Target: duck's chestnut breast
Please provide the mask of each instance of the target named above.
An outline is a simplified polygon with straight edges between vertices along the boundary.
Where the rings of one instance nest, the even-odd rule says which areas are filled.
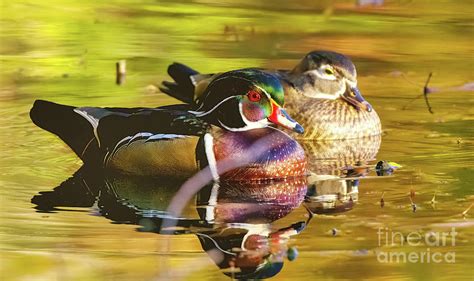
[[[282,179],[292,177],[300,177],[306,175],[306,163],[305,152],[298,142],[285,133],[277,129],[269,127],[240,132],[232,132],[219,129],[213,133],[214,139],[214,152],[218,168],[224,166],[223,170],[219,171],[222,180],[239,181],[265,180],[272,179]]]

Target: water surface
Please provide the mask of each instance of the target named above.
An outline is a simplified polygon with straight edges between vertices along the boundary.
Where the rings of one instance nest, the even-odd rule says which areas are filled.
[[[297,248],[300,255],[293,261],[285,260],[283,268],[272,280],[360,279],[417,280],[471,280],[473,275],[473,209],[464,218],[461,214],[474,202],[473,181],[474,112],[472,88],[465,84],[474,81],[473,4],[462,1],[388,1],[381,7],[356,7],[353,1],[322,1],[315,5],[312,1],[190,1],[117,1],[113,3],[54,1],[42,2],[21,0],[2,2],[0,10],[0,65],[1,160],[0,219],[1,278],[5,280],[220,280],[226,277],[204,251],[196,234],[168,235],[137,231],[137,225],[120,223],[103,215],[97,205],[68,207],[49,213],[37,212],[30,200],[41,191],[50,191],[74,174],[81,166],[80,160],[56,137],[34,126],[29,119],[28,112],[34,100],[39,98],[74,105],[115,106],[157,106],[176,102],[157,91],[155,86],[166,77],[166,66],[175,61],[186,63],[206,73],[250,66],[290,68],[307,52],[314,49],[329,49],[351,56],[358,69],[360,89],[381,116],[384,133],[376,158],[394,161],[404,166],[391,177],[373,177],[361,180],[358,190],[357,202],[342,211],[316,215],[299,234],[291,237],[287,246]],[[376,251],[423,252],[428,246],[378,246],[377,229],[385,227],[406,234],[416,231],[424,233],[450,231],[454,225],[458,233],[455,246],[431,247],[431,251],[456,253],[456,263],[381,263],[377,261]],[[278,230],[308,219],[305,204],[297,204],[292,212],[272,222],[272,228]],[[434,91],[429,97],[434,114],[429,114],[423,98],[412,100],[421,93],[429,72],[434,72],[430,85]],[[115,86],[115,62],[126,59],[128,72],[124,86]],[[413,189],[417,209],[414,213],[409,194]],[[189,211],[196,217],[195,206],[191,205]],[[379,206],[383,194],[385,206]]]

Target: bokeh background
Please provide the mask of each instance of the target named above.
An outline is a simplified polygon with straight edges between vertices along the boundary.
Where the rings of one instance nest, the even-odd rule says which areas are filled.
[[[359,201],[352,211],[335,216],[320,216],[292,242],[301,252],[297,260],[286,264],[275,280],[345,280],[473,280],[473,210],[464,218],[460,215],[473,203],[474,89],[474,5],[472,1],[430,0],[355,1],[252,1],[215,0],[177,1],[150,0],[84,1],[53,0],[49,1],[2,0],[0,8],[0,209],[0,280],[220,280],[225,277],[202,250],[195,235],[183,235],[165,239],[156,234],[136,232],[136,226],[115,224],[85,208],[47,214],[35,212],[29,200],[40,191],[50,190],[71,175],[82,164],[60,140],[34,126],[29,119],[28,112],[34,100],[39,98],[74,105],[115,106],[156,106],[177,102],[156,90],[160,81],[167,78],[166,66],[175,61],[188,64],[203,72],[213,72],[251,66],[291,69],[306,52],[316,49],[326,49],[341,52],[351,57],[357,66],[361,90],[380,115],[385,132],[378,158],[395,161],[405,167],[393,178],[364,180],[360,187]],[[445,231],[457,226],[456,264],[379,264],[372,251],[377,248],[377,229],[380,225],[400,231]],[[423,98],[413,99],[421,93],[429,72],[433,72],[429,97],[435,114],[429,114]],[[115,85],[115,63],[119,60],[127,60],[126,82],[120,86]],[[417,212],[413,213],[408,196],[411,190],[416,190]],[[304,209],[300,208],[288,216],[304,216]],[[383,191],[386,205],[382,210],[378,204]],[[438,202],[435,207],[429,203],[435,193]],[[339,229],[339,235],[327,234],[332,229]],[[285,225],[287,217],[276,223]],[[405,252],[418,249],[402,248]]]

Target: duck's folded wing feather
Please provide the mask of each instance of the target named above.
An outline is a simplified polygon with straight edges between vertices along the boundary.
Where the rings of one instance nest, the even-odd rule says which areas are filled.
[[[198,144],[202,136],[209,130],[209,124],[184,111],[180,111],[168,109],[138,109],[134,112],[126,113],[112,109],[103,109],[108,112],[101,112],[87,108],[78,108],[77,111],[86,112],[94,117],[98,118],[96,130],[96,135],[99,152],[103,155],[102,166],[117,169],[125,173],[144,175],[188,176],[194,173],[198,168],[197,157]],[[96,121],[92,120],[91,124]]]

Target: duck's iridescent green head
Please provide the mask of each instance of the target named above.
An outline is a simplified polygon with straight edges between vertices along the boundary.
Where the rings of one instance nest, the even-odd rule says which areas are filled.
[[[305,56],[295,68],[291,71],[292,82],[304,95],[315,98],[336,100],[335,99],[341,98],[358,109],[369,111],[373,110],[371,106],[363,97],[357,86],[357,74],[356,69],[352,61],[347,57],[339,53],[328,51],[312,51]]]
[[[224,73],[216,77],[208,86],[204,92],[197,101],[198,107],[195,113],[198,116],[205,117],[210,122],[232,131],[243,131],[258,128],[262,128],[268,126],[270,122],[301,133],[305,130],[300,125],[290,117],[282,107],[284,103],[284,90],[277,77],[273,75],[257,69],[242,69]]]

